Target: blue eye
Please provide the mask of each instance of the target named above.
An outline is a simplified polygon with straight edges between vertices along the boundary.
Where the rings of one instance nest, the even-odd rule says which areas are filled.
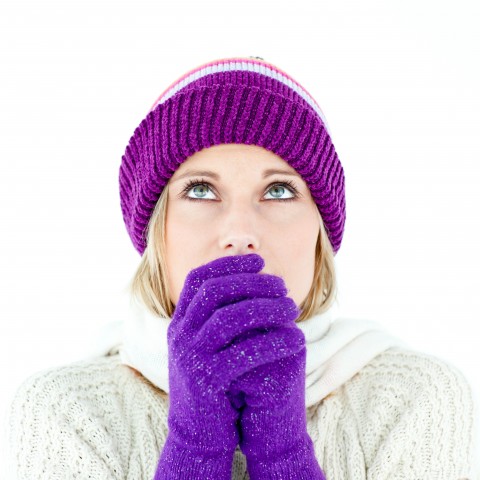
[[[197,183],[191,186],[187,186],[185,190],[184,189],[185,195],[184,199],[185,198],[189,199],[190,200],[200,200],[205,197],[207,190],[210,190],[210,187],[204,183]],[[198,194],[202,196],[200,197],[193,198],[188,196],[189,191],[195,191],[197,195]]]
[[[205,190],[213,191],[210,184],[202,179],[191,179],[186,184],[179,196],[184,199],[192,201],[214,200],[210,198],[205,198],[206,193]],[[297,189],[291,180],[286,180],[284,181],[276,182],[268,186],[266,193],[275,188],[276,193],[273,195],[280,195],[268,200],[275,200],[283,202],[296,200],[299,196]],[[200,191],[197,190],[196,194],[201,194],[204,196],[195,198],[188,196],[188,193],[198,187],[201,187]],[[294,196],[287,198],[279,198],[285,192],[285,188]],[[205,193],[202,194],[202,189]]]
[[[270,191],[274,191],[274,188],[276,192],[275,194],[272,193],[274,196],[274,199],[287,200],[293,198],[291,197],[284,199],[279,197],[285,192],[285,187],[281,184],[275,184],[270,187],[267,192],[268,194]],[[278,195],[278,197],[275,196],[276,195]]]

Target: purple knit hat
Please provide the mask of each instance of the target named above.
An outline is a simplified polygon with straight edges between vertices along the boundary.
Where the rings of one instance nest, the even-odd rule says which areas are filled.
[[[318,208],[335,255],[340,248],[346,219],[344,173],[330,136],[326,120],[319,106],[299,83],[277,67],[255,57],[243,58],[236,57],[213,61],[191,70],[170,85],[160,96],[132,135],[123,155],[119,173],[121,208],[126,228],[137,251],[142,255],[146,247],[146,228],[163,188],[182,162],[196,152],[216,144],[237,143],[258,145],[275,153],[299,173],[307,185]]]

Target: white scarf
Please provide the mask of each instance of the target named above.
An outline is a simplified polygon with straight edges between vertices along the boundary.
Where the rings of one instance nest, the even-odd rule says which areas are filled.
[[[369,320],[344,318],[338,316],[338,306],[335,302],[326,312],[311,317],[297,324],[305,335],[307,348],[306,373],[306,406],[308,407],[320,401],[352,377],[363,367],[376,356],[389,348],[397,346],[407,346],[404,342],[384,331],[380,325]],[[169,389],[167,331],[171,319],[158,317],[133,298],[129,302],[124,321],[111,323],[104,328],[91,352],[91,356],[106,355],[119,353],[122,363],[131,366],[156,386],[168,393]]]

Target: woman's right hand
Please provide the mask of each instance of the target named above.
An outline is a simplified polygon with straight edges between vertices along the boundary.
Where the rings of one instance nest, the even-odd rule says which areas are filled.
[[[230,401],[227,392],[233,380],[258,366],[290,356],[303,347],[303,335],[297,335],[298,339],[279,349],[272,348],[272,342],[282,342],[287,328],[291,336],[302,332],[292,328],[292,320],[299,312],[295,302],[286,295],[288,291],[282,277],[259,273],[264,266],[263,258],[256,254],[218,258],[193,270],[188,274],[168,330],[169,362],[169,433],[158,464],[155,480],[177,478],[230,479],[233,454],[239,440],[237,421],[240,414]]]

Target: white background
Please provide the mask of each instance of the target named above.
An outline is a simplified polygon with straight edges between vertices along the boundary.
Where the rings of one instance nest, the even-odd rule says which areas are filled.
[[[260,56],[292,75],[315,97],[326,115],[346,177],[347,218],[343,243],[336,259],[340,285],[340,307],[346,315],[374,319],[415,348],[443,358],[464,372],[479,397],[480,345],[479,240],[480,218],[480,68],[480,3],[473,1],[309,1],[305,0],[265,2],[246,0],[236,3],[225,1],[19,1],[2,2],[0,14],[0,218],[1,226],[0,271],[0,361],[2,380],[0,407],[4,426],[7,406],[17,386],[32,372],[84,358],[99,327],[122,317],[122,293],[141,259],[128,238],[121,214],[117,172],[128,139],[161,92],[183,73],[207,61],[232,56]]]

